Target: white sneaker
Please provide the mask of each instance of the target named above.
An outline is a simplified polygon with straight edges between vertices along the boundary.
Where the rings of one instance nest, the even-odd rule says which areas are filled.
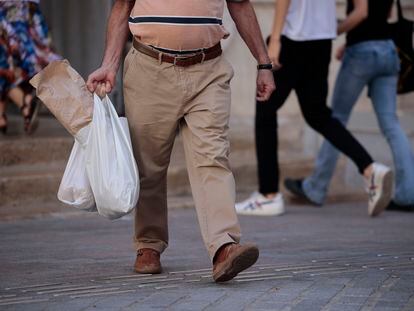
[[[391,200],[393,183],[393,174],[390,168],[382,164],[378,163],[373,163],[373,169],[371,177],[369,179],[365,178],[366,186],[366,190],[369,196],[368,207],[368,214],[373,217],[379,215],[387,206]]]
[[[279,192],[274,198],[270,199],[255,191],[248,199],[239,203],[235,204],[236,213],[240,215],[268,216],[275,216],[283,214],[285,211],[283,197]]]

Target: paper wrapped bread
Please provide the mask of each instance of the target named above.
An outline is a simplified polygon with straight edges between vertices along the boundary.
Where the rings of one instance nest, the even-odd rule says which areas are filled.
[[[93,112],[93,94],[89,92],[83,79],[70,65],[67,60],[61,60],[52,62],[30,80],[31,85],[36,88],[36,94],[52,113],[69,132],[74,136],[83,128],[89,124],[92,120]]]

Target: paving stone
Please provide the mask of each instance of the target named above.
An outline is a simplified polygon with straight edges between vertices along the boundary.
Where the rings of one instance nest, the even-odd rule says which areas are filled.
[[[381,299],[379,300],[378,300],[375,306],[376,307],[382,307],[387,308],[385,307],[392,308],[397,308],[397,309],[401,308],[405,305],[406,301],[406,300],[401,301],[397,300],[387,300]],[[383,298],[382,296],[381,298]]]
[[[311,298],[307,298],[302,300],[297,304],[292,307],[291,311],[319,310],[323,309],[323,307],[330,301],[326,299]]]
[[[405,302],[409,300],[409,298],[413,295],[413,291],[409,292],[410,291],[400,291],[390,290],[392,291],[388,291],[381,296],[382,301],[383,300],[394,301],[401,301]]]
[[[218,301],[225,297],[225,294],[222,289],[216,288],[203,288],[197,291],[189,291],[185,298],[181,299],[175,303],[170,306],[170,309],[175,310],[202,310],[210,306],[212,306]]]
[[[91,311],[95,310],[104,311],[110,311],[115,310],[128,309],[132,305],[139,306],[141,301],[143,301],[151,293],[143,291],[141,292],[137,292],[125,294],[120,294],[115,297],[111,295],[107,296],[96,296],[94,304],[85,309],[85,311]]]
[[[252,304],[248,306],[243,309],[245,311],[256,311],[260,310],[263,311],[267,310],[271,311],[282,310],[288,309],[290,306],[290,304],[286,303],[277,303],[271,302],[273,303],[267,302],[259,301],[257,302]]]
[[[149,295],[149,297],[127,307],[132,310],[136,310],[138,308],[168,308],[179,301],[186,297],[185,293],[181,292],[173,291],[167,291],[159,292],[159,291]]]
[[[343,296],[336,302],[339,304],[352,304],[361,305],[365,303],[368,298],[368,296]]]
[[[357,311],[361,310],[362,306],[363,305],[359,305],[339,304],[333,304],[326,310],[333,311]]]
[[[395,308],[384,306],[377,306],[375,307],[371,310],[376,311],[397,311],[402,309],[399,308]]]
[[[236,291],[227,292],[225,296],[221,299],[208,307],[204,310],[241,310],[243,309],[252,303],[262,295],[262,293],[255,292],[241,291],[238,290]]]
[[[51,302],[47,304],[44,310],[45,311],[52,311],[56,310],[63,311],[75,311],[87,309],[88,307],[93,306],[95,302],[98,299],[94,298],[81,298],[83,299],[69,300],[65,300],[64,304],[62,301],[58,302]]]
[[[386,213],[377,219],[369,219],[365,214],[365,203],[334,204],[327,208],[315,209],[308,207],[288,206],[288,213],[282,217],[240,217],[244,238],[258,243],[261,253],[258,263],[231,282],[224,284],[215,284],[211,278],[211,264],[203,245],[194,209],[177,209],[170,212],[171,239],[168,248],[161,258],[165,273],[155,276],[136,275],[132,270],[135,254],[131,240],[133,228],[132,216],[113,222],[90,214],[64,215],[28,220],[17,220],[0,223],[0,310],[141,310],[158,309],[185,310],[325,310],[413,310],[414,284],[414,261],[409,259],[414,256],[413,214]],[[22,297],[32,297],[49,300],[30,303],[18,303]],[[389,267],[380,271],[379,266]],[[404,264],[406,270],[398,270]],[[381,240],[376,239],[381,233]],[[7,302],[18,302],[12,305]]]
[[[365,297],[369,296],[374,290],[374,288],[370,287],[366,288],[362,287],[356,287],[352,286],[354,287],[345,288],[343,294],[347,296],[354,296],[359,297],[357,296]]]

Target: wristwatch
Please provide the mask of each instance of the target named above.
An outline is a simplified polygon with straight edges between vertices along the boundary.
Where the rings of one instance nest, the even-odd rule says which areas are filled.
[[[272,70],[273,68],[273,67],[272,63],[269,63],[265,64],[258,64],[257,67],[258,70]]]

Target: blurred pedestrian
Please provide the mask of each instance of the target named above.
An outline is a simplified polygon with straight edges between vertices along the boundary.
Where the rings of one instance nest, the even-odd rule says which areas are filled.
[[[39,0],[32,0],[30,1],[0,1],[0,131],[6,134],[7,130],[6,104],[9,99],[18,106],[24,119],[24,129],[26,133],[31,133],[35,130],[36,119],[38,108],[38,102],[35,97],[32,88],[27,81],[50,62],[60,58],[59,56],[52,51],[50,39],[48,33],[48,29],[39,7]]]
[[[220,41],[230,35],[222,25],[223,10],[225,2],[239,31],[259,64],[257,79],[257,99],[267,100],[275,88],[270,63],[252,5],[249,0],[141,0],[137,1],[117,0],[114,5],[108,22],[107,41],[102,66],[89,76],[87,84],[91,92],[95,91],[98,85],[104,84],[108,93],[114,85],[122,51],[129,33],[127,19],[134,37],[133,46],[125,59],[123,82],[126,113],[129,123],[133,147],[141,177],[140,196],[135,215],[135,245],[137,252],[135,272],[147,274],[162,273],[160,255],[168,245],[167,190],[167,171],[177,129],[182,133],[189,175],[203,239],[213,264],[213,279],[217,282],[228,281],[256,262],[259,252],[254,244],[240,244],[240,228],[234,208],[235,200],[235,189],[234,178],[229,165],[228,125],[230,110],[230,81],[233,75],[233,69],[222,56]]]
[[[236,205],[236,209],[239,214],[252,215],[281,215],[284,211],[284,204],[282,196],[279,191],[279,172],[277,151],[278,147],[277,130],[277,111],[284,103],[292,90],[296,92],[302,113],[307,123],[353,161],[366,182],[369,190],[368,215],[375,216],[382,212],[390,200],[393,175],[389,168],[379,163],[375,163],[369,154],[343,125],[340,121],[331,115],[331,111],[326,104],[328,89],[328,74],[331,55],[332,39],[336,38],[336,0],[277,0],[276,7],[274,25],[268,48],[269,55],[275,66],[274,77],[278,87],[267,102],[256,102],[256,147],[258,164],[259,192],[253,193],[250,198]],[[301,187],[301,183],[296,186]]]
[[[396,112],[397,108],[397,84],[399,68],[399,60],[394,43],[391,39],[390,27],[387,22],[392,6],[393,0],[347,0],[347,18],[338,26],[338,34],[347,33],[346,44],[337,50],[337,58],[342,61],[341,67],[337,77],[332,102],[333,115],[344,124],[347,124],[353,108],[365,86],[368,86],[368,95],[371,99],[381,131],[386,138],[392,152],[396,174],[395,199],[389,203],[388,209],[401,210],[414,210],[414,157],[410,142],[402,129]],[[323,205],[338,157],[338,150],[325,140],[315,162],[315,168],[312,174],[303,180],[295,180],[289,179],[285,181],[287,188],[293,193],[316,205]]]

